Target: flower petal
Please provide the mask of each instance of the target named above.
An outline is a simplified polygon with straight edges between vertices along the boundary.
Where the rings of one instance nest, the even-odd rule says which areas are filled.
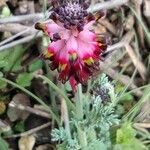
[[[78,54],[81,59],[88,58],[92,56],[96,48],[96,47],[95,43],[90,43],[84,42],[80,40],[78,40]]]
[[[86,29],[82,31],[81,31],[78,36],[79,39],[84,41],[85,42],[90,42],[95,41],[96,37],[96,34]]]
[[[75,93],[77,90],[77,82],[73,76],[71,76],[69,80],[71,87]]]
[[[64,29],[59,32],[59,34],[62,40],[63,39],[68,40],[70,38],[71,34],[72,34],[70,30],[64,28]]]
[[[63,30],[64,28],[60,26],[54,22],[50,23],[46,23],[46,31],[50,37],[51,36],[54,34],[59,32]]]
[[[65,41],[63,40],[58,40],[58,41],[50,43],[48,47],[48,51],[51,52],[56,53],[62,49],[63,49],[63,48],[65,45]]]
[[[93,25],[95,21],[93,20],[91,21],[86,24],[85,23],[84,29],[88,29]]]
[[[70,39],[69,38],[66,44],[66,49],[68,52],[69,53],[73,51],[74,52],[75,50],[76,52],[78,48],[78,44],[76,38],[73,36],[71,36]]]
[[[70,78],[70,74],[69,73],[70,69],[68,65],[64,70],[60,72],[58,79],[62,81],[62,83],[64,83]]]

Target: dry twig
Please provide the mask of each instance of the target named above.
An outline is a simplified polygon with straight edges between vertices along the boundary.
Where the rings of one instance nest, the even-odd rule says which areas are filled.
[[[36,132],[48,127],[51,125],[51,122],[48,122],[44,124],[35,128],[29,130],[25,132],[19,134],[8,136],[3,137],[5,138],[15,138],[19,137],[26,136],[30,135]]]
[[[44,18],[44,14],[42,13],[35,13],[35,14],[21,15],[17,16],[13,16],[5,18],[0,19],[0,24],[13,23],[20,23],[32,21],[32,22],[36,22],[36,21],[41,19]]]
[[[32,40],[36,37],[37,38],[38,37],[42,37],[42,34],[36,34],[38,33],[31,35],[30,35],[21,39],[14,41],[5,45],[0,47],[0,51],[2,51],[6,49],[8,49],[20,44],[23,44]]]
[[[138,70],[143,80],[146,80],[146,77],[147,73],[146,68],[140,59],[137,57],[132,48],[129,44],[126,44],[125,46],[126,50],[131,58],[132,61],[134,65]]]
[[[91,12],[95,12],[101,10],[110,9],[121,6],[122,5],[126,4],[129,0],[110,0],[112,1],[102,2],[104,3],[99,3],[95,5],[94,6],[89,8],[88,11]]]
[[[25,106],[20,104],[18,105],[14,103],[10,103],[9,106],[10,107],[18,109],[22,111],[26,111],[30,113],[32,113],[39,116],[46,118],[50,118],[50,114],[44,111],[34,108],[27,106]]]
[[[150,123],[134,123],[135,128],[136,127],[145,128],[150,128]]]
[[[135,10],[137,14],[141,19],[142,17],[142,12],[141,12],[143,0],[134,0],[135,8]],[[137,28],[138,34],[140,38],[140,42],[143,48],[144,46],[145,48],[144,43],[144,34],[142,26],[138,25],[137,24]],[[138,24],[139,24],[138,20],[137,23]]]

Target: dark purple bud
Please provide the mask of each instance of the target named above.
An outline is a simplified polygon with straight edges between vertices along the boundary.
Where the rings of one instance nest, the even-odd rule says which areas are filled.
[[[84,25],[79,23],[77,26],[77,28],[79,32],[83,31],[84,27]]]
[[[59,13],[59,7],[55,8],[52,10],[57,13]]]
[[[69,22],[65,21],[64,26],[64,28],[69,29],[70,29],[71,26]]]
[[[88,6],[91,5],[87,2],[86,2],[82,4],[82,8],[85,10],[90,7]]]
[[[77,21],[73,20],[70,20],[70,24],[74,26],[77,24]]]
[[[60,35],[57,33],[56,32],[53,36],[53,40],[54,42],[61,39]]]
[[[84,25],[85,21],[84,23],[84,20],[79,20],[79,23]]]
[[[59,16],[58,20],[63,23],[64,23],[64,19],[63,16]]]
[[[78,18],[79,20],[84,19],[84,17],[81,13]]]
[[[83,11],[83,13],[84,17],[88,16],[88,12],[87,11]]]
[[[71,19],[69,16],[65,16],[65,18],[69,23]]]
[[[53,20],[57,20],[57,14],[54,12],[52,12],[49,18]]]

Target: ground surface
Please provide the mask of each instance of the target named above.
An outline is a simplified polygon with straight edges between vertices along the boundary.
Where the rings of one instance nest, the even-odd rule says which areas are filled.
[[[43,80],[32,75],[34,73],[47,76],[56,84],[61,87],[60,83],[56,80],[57,72],[51,71],[48,66],[48,62],[43,61],[37,57],[41,54],[47,43],[43,35],[34,29],[34,24],[40,20],[45,20],[50,12],[46,11],[51,8],[51,4],[45,0],[0,0],[0,60],[1,78],[9,79],[7,83],[4,81],[0,80],[0,131],[4,140],[0,139],[0,145],[9,145],[10,149],[15,150],[31,150],[33,147],[37,150],[46,150],[55,149],[55,143],[51,141],[50,131],[55,125],[54,120],[44,108],[42,102],[53,106],[57,105],[58,108],[61,109],[59,101],[57,104],[52,102],[53,96],[56,97],[56,100],[61,99],[47,84],[43,83]],[[108,41],[108,48],[103,55],[100,65],[101,69],[101,73],[105,73],[111,81],[115,81],[116,88],[117,92],[128,91],[132,91],[123,96],[123,100],[119,106],[118,112],[121,122],[125,117],[128,121],[130,118],[134,128],[139,133],[137,137],[141,142],[145,144],[147,149],[149,149],[150,137],[149,131],[150,125],[150,89],[149,85],[150,77],[150,18],[150,0],[117,0],[97,1],[92,0],[90,7],[90,11],[94,11],[103,10],[105,16],[96,23],[94,29],[97,34],[101,34],[107,37]],[[74,94],[69,89],[67,94],[69,98],[73,98]],[[12,84],[17,82],[17,86]],[[40,104],[36,102],[40,100]],[[133,117],[129,117],[132,113]],[[9,81],[14,81],[11,84]]]

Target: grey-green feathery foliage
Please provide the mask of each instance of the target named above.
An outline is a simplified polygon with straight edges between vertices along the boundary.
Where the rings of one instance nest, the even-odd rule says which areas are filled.
[[[95,84],[93,90],[95,90],[95,94],[92,95],[90,99],[83,101],[84,104],[83,107],[84,116],[82,120],[78,120],[76,117],[75,113],[68,119],[70,119],[70,123],[71,137],[67,136],[65,129],[65,128],[61,127],[58,129],[54,129],[52,132],[52,140],[62,144],[58,145],[58,150],[101,150],[99,149],[107,150],[111,149],[111,145],[110,130],[111,127],[119,124],[119,120],[117,115],[115,113],[115,100],[117,96],[114,91],[114,87],[108,79],[108,78],[104,73],[99,80],[100,81],[93,83]],[[84,148],[82,145],[84,142]]]

